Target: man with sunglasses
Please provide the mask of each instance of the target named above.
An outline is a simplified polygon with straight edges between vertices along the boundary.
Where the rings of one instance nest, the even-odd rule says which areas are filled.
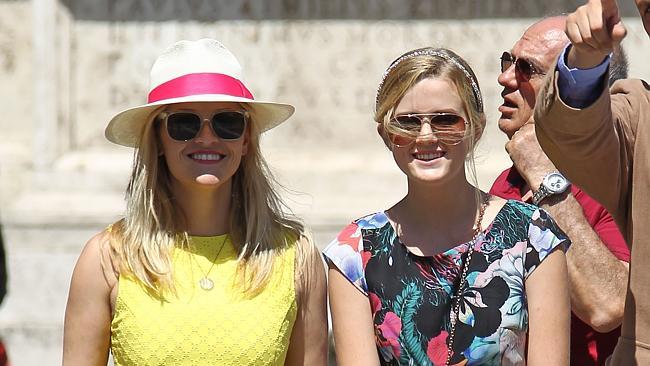
[[[554,73],[545,82],[540,93],[540,102],[535,112],[536,130],[541,146],[559,169],[601,202],[612,214],[632,249],[630,276],[620,338],[608,364],[615,365],[650,365],[650,275],[647,269],[647,262],[650,257],[650,138],[650,86],[642,80],[626,79],[615,83],[609,90],[605,81],[610,67],[610,54],[626,35],[626,30],[621,21],[616,0],[591,0],[569,15],[565,31],[571,42],[554,63]],[[635,0],[646,31],[650,36],[650,0]]]
[[[490,193],[506,198],[528,201],[547,210],[571,239],[572,245],[567,252],[572,308],[571,341],[571,365],[602,365],[614,349],[620,331],[628,272],[629,251],[621,234],[611,216],[603,207],[560,174],[538,144],[532,122],[537,93],[543,85],[544,76],[553,65],[557,56],[568,42],[564,29],[567,17],[559,16],[544,19],[530,26],[510,50],[503,53],[501,59],[501,72],[498,81],[503,87],[503,103],[499,108],[500,113],[499,127],[509,138],[506,148],[513,162],[513,167],[506,170],[499,176],[493,185]],[[618,69],[626,72],[626,63]]]

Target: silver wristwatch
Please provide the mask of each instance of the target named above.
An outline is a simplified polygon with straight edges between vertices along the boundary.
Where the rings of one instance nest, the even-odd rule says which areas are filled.
[[[534,192],[532,199],[533,204],[537,206],[546,198],[550,196],[560,194],[566,191],[570,187],[570,183],[563,175],[558,172],[552,172],[545,175],[540,186],[536,192]]]

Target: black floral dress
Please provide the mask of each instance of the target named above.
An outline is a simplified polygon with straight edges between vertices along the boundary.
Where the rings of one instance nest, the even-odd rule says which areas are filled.
[[[462,296],[453,349],[452,365],[524,365],[528,315],[525,288],[525,280],[555,248],[567,248],[569,240],[545,211],[519,201],[508,201],[499,212],[490,226],[482,232],[474,243],[464,243],[442,253],[427,257],[414,255],[401,243],[384,212],[376,213],[357,220],[342,230],[323,252],[326,259],[331,263],[352,283],[368,297],[374,321],[377,347],[382,365],[444,365],[446,361],[451,299],[457,288],[461,271],[461,265],[470,244],[474,247]]]

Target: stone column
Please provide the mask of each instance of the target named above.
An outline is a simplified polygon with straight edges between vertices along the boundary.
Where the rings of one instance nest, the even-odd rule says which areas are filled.
[[[57,103],[56,84],[53,79],[56,71],[56,14],[57,0],[32,0],[33,24],[33,52],[34,58],[33,62],[34,86],[34,116],[35,120],[34,127],[34,166],[36,170],[42,171],[51,165],[56,154]]]
[[[33,146],[34,156],[33,160],[34,168],[37,173],[48,170],[57,157],[70,147],[70,130],[71,123],[70,108],[70,31],[71,17],[67,9],[56,0],[32,0],[33,30],[32,38],[33,44],[33,65],[34,99],[32,104],[34,109],[34,123]]]

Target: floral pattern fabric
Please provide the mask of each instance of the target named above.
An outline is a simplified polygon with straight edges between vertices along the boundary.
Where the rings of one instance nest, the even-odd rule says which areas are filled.
[[[382,365],[444,365],[447,357],[447,345],[450,328],[451,296],[456,292],[469,244],[474,250],[469,265],[466,284],[461,293],[461,302],[453,348],[452,365],[524,365],[528,316],[525,288],[525,280],[556,247],[566,249],[570,241],[545,211],[519,201],[508,201],[499,212],[490,226],[482,232],[474,243],[461,244],[445,252],[427,257],[414,255],[402,244],[384,212],[376,213],[357,220],[342,230],[334,241],[326,247],[323,254],[347,279],[368,297],[374,321],[375,339]]]

